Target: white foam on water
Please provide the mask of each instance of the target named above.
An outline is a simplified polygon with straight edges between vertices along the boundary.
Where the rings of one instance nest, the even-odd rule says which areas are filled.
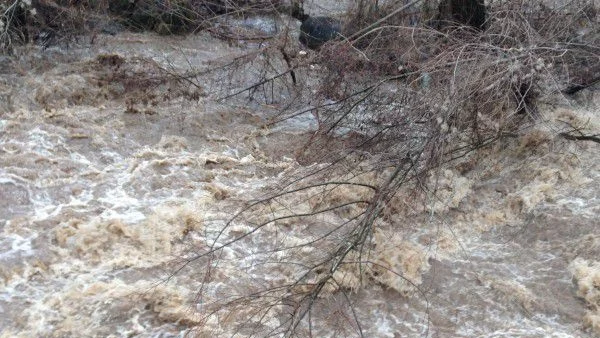
[[[374,333],[377,337],[381,337],[382,338],[386,337],[395,338],[395,328],[397,324],[391,321],[383,314],[375,314],[376,321],[373,325],[376,329]]]
[[[0,168],[0,173],[3,175],[0,175],[0,184],[13,184],[22,187],[27,187],[25,183],[29,182],[27,180],[14,174],[10,173],[6,173],[6,171]]]
[[[8,250],[0,253],[0,260],[8,260],[13,258],[20,257],[32,256],[35,252],[32,246],[32,241],[39,236],[35,233],[28,237],[23,237],[17,234],[8,234],[4,236],[0,242],[1,243],[0,248],[7,248]]]
[[[16,336],[30,337],[50,335],[78,336],[128,335],[145,336],[183,336],[189,328],[199,325],[190,309],[204,307],[196,298],[196,292],[203,286],[206,298],[242,294],[252,286],[293,280],[298,270],[281,268],[271,272],[262,252],[279,243],[302,243],[309,238],[300,232],[301,222],[267,226],[252,236],[236,242],[218,252],[213,275],[203,280],[205,266],[194,266],[174,277],[172,283],[160,283],[162,274],[171,272],[171,260],[203,253],[232,212],[229,203],[250,199],[297,166],[294,159],[286,158],[282,162],[268,163],[260,153],[207,127],[198,138],[202,151],[173,149],[155,144],[156,138],[135,140],[135,129],[149,128],[144,116],[124,115],[118,102],[110,102],[119,108],[105,116],[73,108],[59,112],[93,134],[93,140],[69,140],[69,124],[47,118],[21,122],[22,133],[13,140],[51,164],[31,168],[39,177],[28,179],[0,168],[0,183],[18,185],[29,192],[34,211],[13,223],[9,220],[0,236],[0,259],[20,263],[6,274],[12,279],[0,294],[0,311],[10,318],[10,307],[18,307],[22,323],[9,323]],[[528,315],[510,292],[522,290],[527,297],[532,293],[526,284],[554,273],[557,281],[569,278],[545,262],[560,259],[557,252],[539,252],[534,263],[509,261],[514,247],[482,240],[482,234],[501,230],[504,226],[523,223],[523,215],[511,210],[507,197],[486,199],[470,185],[477,178],[465,177],[450,170],[445,175],[448,193],[435,211],[446,217],[456,231],[452,240],[461,242],[472,260],[466,259],[451,246],[430,245],[458,265],[478,261],[485,265],[472,265],[473,271],[457,268],[450,271],[448,278],[481,278],[473,290],[438,290],[461,298],[463,292],[477,295],[478,304],[464,296],[456,303],[442,304],[438,314],[458,328],[447,336],[485,337],[582,337],[578,321],[534,313]],[[426,319],[418,294],[397,295],[391,285],[398,276],[375,283],[366,277],[362,291],[367,293],[366,301],[355,306],[370,337],[420,336],[438,334]],[[413,271],[415,280],[425,273],[429,252],[419,240],[437,230],[399,219],[395,227],[415,232],[390,244],[391,252],[397,253],[411,245],[415,247],[401,255],[386,255],[397,270]],[[554,191],[569,184],[568,177],[553,181],[554,172],[538,182],[524,177],[511,197],[524,203],[527,210],[535,212],[542,203],[553,204]],[[554,203],[592,221],[598,214],[598,198],[560,197]],[[319,127],[315,114],[307,113],[281,123],[270,132],[306,133]],[[224,232],[215,245],[219,246],[254,229],[243,218]],[[210,317],[216,333],[228,330],[226,321],[244,322],[246,312],[240,311],[229,317]],[[150,55],[153,36],[142,35],[136,47],[142,55]],[[152,55],[158,63],[176,55],[177,51],[171,45]],[[469,195],[484,203],[481,211],[469,209],[462,205]],[[168,107],[147,123],[169,125]],[[206,187],[211,184],[230,192],[220,202]],[[398,302],[382,313],[373,304],[388,304],[382,288]],[[54,163],[63,161],[77,164],[71,173],[60,173]],[[322,248],[310,247],[298,251],[298,259],[313,254]],[[81,184],[78,194],[58,190],[75,183]],[[258,177],[256,169],[274,170],[275,177]],[[289,259],[281,250],[268,257],[274,261]],[[269,329],[282,323],[277,317],[264,322]],[[194,52],[195,45],[183,40],[185,52]],[[346,190],[340,197],[356,197],[358,191]],[[472,316],[489,308],[482,320],[473,320]],[[487,209],[497,214],[498,224],[491,222]],[[496,299],[493,293],[507,293],[508,301]],[[324,216],[318,220],[324,224],[340,219]],[[200,159],[216,159],[212,169]],[[288,204],[293,207],[306,207],[304,201]],[[9,120],[0,120],[0,130],[4,131]],[[43,123],[59,125],[56,129],[45,128]],[[542,159],[538,166],[555,165]],[[442,214],[451,208],[459,215]],[[476,269],[486,268],[487,278]],[[502,170],[511,165],[497,165]],[[128,50],[120,47],[108,51]]]
[[[580,216],[592,219],[596,219],[600,211],[600,199],[596,197],[591,198],[573,197],[569,197],[565,198],[561,198],[556,201],[557,206],[566,208],[573,213]]]
[[[107,209],[99,216],[103,219],[108,220],[119,220],[125,222],[123,223],[128,223],[133,224],[138,223],[146,219],[146,215],[138,210],[132,210],[127,208],[120,211],[116,211],[111,209]]]
[[[319,126],[319,122],[316,115],[309,111],[304,113],[297,115],[291,118],[288,118],[281,122],[275,125],[271,130],[273,132],[299,133],[313,132],[317,130]]]
[[[30,148],[35,151],[41,155],[48,156],[52,156],[53,152],[59,144],[63,142],[62,137],[58,137],[53,143],[52,137],[49,133],[43,130],[38,127],[33,128],[35,129],[30,130],[28,144]]]

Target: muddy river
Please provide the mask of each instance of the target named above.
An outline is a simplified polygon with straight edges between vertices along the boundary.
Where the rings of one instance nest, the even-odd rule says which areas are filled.
[[[226,74],[201,73],[249,47],[232,45],[205,35],[171,38],[145,34],[121,33],[114,36],[98,36],[93,44],[43,50],[33,46],[18,51],[18,57],[0,57],[0,337],[262,337],[274,332],[285,320],[284,308],[278,305],[260,313],[256,307],[270,305],[247,299],[260,286],[280,284],[296,277],[289,255],[310,255],[320,249],[303,243],[296,251],[271,252],[269,258],[282,264],[269,265],[262,249],[305,242],[307,225],[292,221],[273,224],[221,250],[209,260],[197,259],[180,270],[181,262],[211,243],[224,243],[252,230],[252,222],[225,223],[243,203],[262,194],[281,179],[323,164],[298,161],[296,155],[317,125],[312,114],[269,127],[263,125],[279,109],[277,100],[267,105],[241,100],[218,101]],[[468,160],[469,171],[450,165],[437,173],[438,196],[419,206],[400,194],[372,238],[378,247],[372,259],[400,273],[377,273],[360,282],[350,271],[339,278],[340,289],[324,290],[311,317],[312,326],[298,325],[298,337],[548,337],[597,337],[600,333],[600,147],[592,142],[571,142],[556,136],[559,120],[586,121],[592,130],[600,130],[600,93],[587,91],[579,99],[543,107],[544,119],[518,137],[479,151]],[[192,71],[203,81],[186,86],[168,79],[170,73],[182,74]],[[322,223],[338,221],[339,215],[323,216]],[[360,191],[349,189],[336,194],[360,195]],[[247,301],[223,301],[245,294]]]

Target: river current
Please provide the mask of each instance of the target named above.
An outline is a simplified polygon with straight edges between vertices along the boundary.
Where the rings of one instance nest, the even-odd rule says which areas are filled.
[[[239,303],[227,315],[207,312],[207,301],[250,291],[257,285],[293,278],[292,272],[252,263],[256,251],[270,243],[302,243],[304,236],[295,223],[276,224],[251,238],[233,243],[218,256],[221,261],[209,279],[200,260],[175,274],[181,259],[209,240],[242,203],[279,180],[311,166],[297,161],[295,156],[316,125],[313,116],[302,116],[268,129],[263,124],[277,111],[277,104],[223,103],[212,90],[220,80],[212,73],[206,75],[206,86],[182,86],[164,79],[166,71],[209,70],[217,61],[243,53],[243,46],[233,46],[205,35],[183,38],[161,37],[148,34],[121,33],[115,36],[101,36],[85,47],[19,50],[20,56],[0,58],[0,312],[0,337],[184,337],[258,336],[281,323],[277,314],[262,321],[263,328],[238,329],[252,310]],[[374,238],[378,248],[374,259],[402,273],[403,278],[385,272],[359,284],[350,273],[341,279],[349,289],[354,312],[351,316],[342,293],[332,289],[323,295],[321,310],[314,312],[313,337],[357,336],[361,330],[365,337],[590,337],[600,336],[600,152],[597,144],[564,140],[556,135],[562,121],[587,121],[590,130],[600,130],[600,94],[587,90],[577,99],[542,107],[544,119],[518,137],[481,150],[460,164],[447,166],[435,174],[437,197],[424,204],[413,203],[399,193]],[[240,221],[227,229],[219,240],[224,242],[252,228]],[[348,189],[337,194],[359,195],[360,191]],[[305,246],[298,254],[310,254],[313,249]]]

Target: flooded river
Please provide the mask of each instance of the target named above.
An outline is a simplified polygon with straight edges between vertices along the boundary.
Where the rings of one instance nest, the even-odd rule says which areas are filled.
[[[310,114],[272,128],[263,128],[268,117],[276,113],[278,106],[217,101],[218,78],[211,72],[202,84],[185,86],[170,80],[165,72],[210,69],[217,61],[243,53],[243,46],[232,46],[204,35],[185,38],[162,37],[146,34],[121,33],[115,36],[99,36],[93,45],[68,49],[22,50],[19,57],[0,58],[0,333],[0,337],[228,337],[265,336],[284,322],[282,308],[274,305],[263,318],[251,321],[257,302],[231,302],[225,312],[210,307],[236,294],[247,295],[264,285],[278,285],[295,278],[295,269],[269,265],[261,249],[306,242],[307,224],[279,222],[224,248],[210,263],[199,258],[175,273],[185,259],[210,243],[226,243],[253,228],[242,220],[226,227],[225,223],[242,205],[282,179],[321,164],[298,163],[296,156],[317,123]],[[300,337],[456,337],[597,337],[600,333],[600,148],[592,142],[572,142],[556,136],[557,120],[588,121],[590,130],[600,130],[600,95],[588,92],[579,100],[543,107],[545,120],[525,131],[523,135],[481,150],[456,166],[451,165],[437,172],[438,196],[427,203],[411,203],[409,196],[397,195],[374,236],[374,260],[400,273],[374,273],[360,284],[350,270],[339,280],[341,290],[326,290],[312,315],[313,327],[298,326]],[[293,254],[310,256],[320,248],[302,244]],[[360,189],[337,190],[342,197],[361,195]],[[271,251],[269,258],[281,263],[284,258]],[[344,215],[325,215],[324,224]],[[311,196],[298,203],[309,207]]]

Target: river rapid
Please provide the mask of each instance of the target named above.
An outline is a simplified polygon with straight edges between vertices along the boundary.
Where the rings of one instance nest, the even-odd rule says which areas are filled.
[[[0,337],[198,337],[261,336],[283,320],[274,306],[272,316],[261,320],[261,327],[239,328],[253,310],[238,302],[225,315],[204,305],[213,300],[250,292],[257,286],[295,277],[292,272],[252,263],[256,251],[273,243],[301,243],[305,234],[293,222],[273,225],[251,238],[236,242],[221,252],[209,279],[201,259],[177,272],[180,260],[210,241],[243,202],[257,196],[278,180],[315,165],[297,161],[296,155],[317,125],[313,116],[302,116],[268,129],[263,124],[278,111],[277,101],[268,106],[244,101],[218,101],[220,76],[208,72],[201,85],[186,85],[168,79],[169,72],[201,71],[244,52],[244,46],[231,45],[206,35],[173,38],[144,34],[122,33],[112,36],[98,36],[93,44],[43,50],[32,47],[18,51],[19,56],[0,58],[0,316]],[[520,135],[479,151],[463,161],[441,169],[431,179],[437,187],[437,196],[426,203],[411,203],[408,196],[396,196],[374,236],[376,261],[402,274],[380,273],[359,284],[349,272],[341,279],[348,293],[333,289],[324,293],[313,319],[312,336],[419,337],[598,337],[600,330],[600,153],[597,143],[568,141],[557,136],[562,121],[587,121],[590,130],[600,131],[600,93],[586,90],[578,99],[541,107],[544,119]],[[225,230],[219,240],[224,242],[253,228],[241,221]],[[360,193],[349,188],[336,193],[354,195]],[[314,248],[306,247],[295,254],[310,254]],[[351,296],[352,312],[343,297]],[[298,336],[310,336],[303,326]]]

